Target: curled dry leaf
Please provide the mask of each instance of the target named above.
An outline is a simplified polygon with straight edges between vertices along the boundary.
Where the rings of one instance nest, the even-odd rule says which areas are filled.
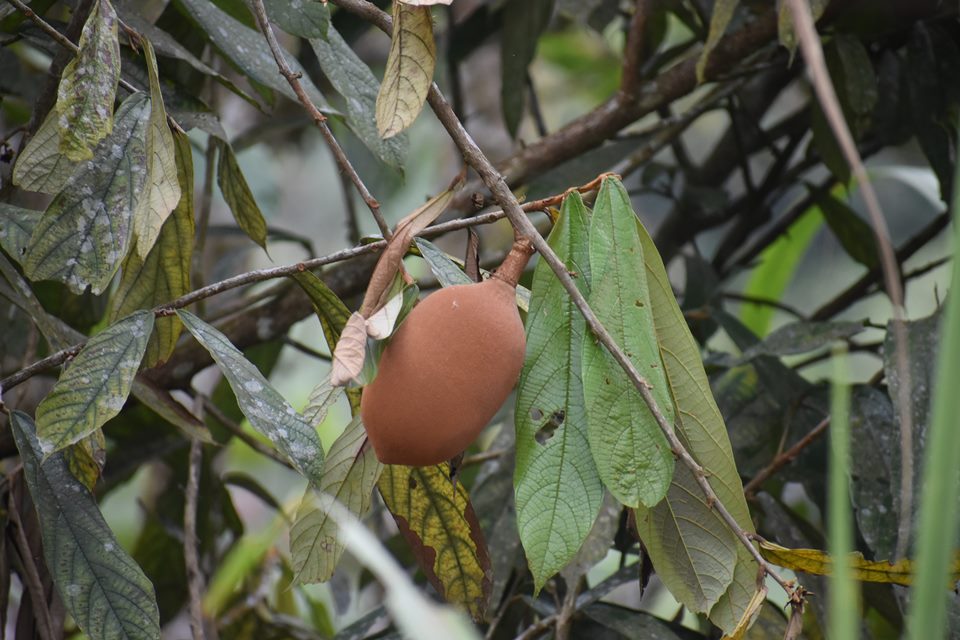
[[[404,292],[402,291],[390,299],[382,308],[368,318],[365,323],[367,334],[371,337],[378,340],[383,340],[390,336],[399,316],[403,306]]]
[[[465,176],[461,174],[447,190],[431,199],[399,222],[392,237],[377,263],[368,286],[360,311],[364,318],[370,318],[388,301],[384,298],[389,294],[392,283],[410,243],[416,235],[440,216],[449,205],[454,195],[462,185]]]
[[[331,385],[336,386],[344,386],[350,381],[358,376],[362,370],[364,364],[367,332],[365,317],[358,312],[354,312],[350,317],[344,327],[339,340],[334,351],[331,374]]]

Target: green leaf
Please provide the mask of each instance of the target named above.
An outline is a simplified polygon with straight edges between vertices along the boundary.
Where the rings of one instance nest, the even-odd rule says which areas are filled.
[[[800,216],[790,227],[788,233],[781,236],[762,252],[759,259],[759,265],[754,269],[744,290],[745,295],[779,301],[793,277],[799,263],[823,222],[819,208],[813,207]],[[767,305],[744,305],[741,311],[741,320],[755,335],[764,336],[768,333],[774,314],[774,309]]]
[[[812,322],[800,321],[787,324],[770,333],[764,340],[753,345],[744,350],[742,356],[736,360],[734,366],[762,356],[781,356],[805,353],[825,347],[839,340],[847,339],[863,331],[864,327],[862,322],[839,321],[835,322]]]
[[[878,82],[869,53],[858,37],[848,34],[839,33],[834,36],[824,51],[825,59],[841,105],[845,118],[852,128],[855,137],[859,137],[867,128],[870,117],[878,101]]]
[[[240,168],[232,148],[228,143],[220,141],[218,145],[220,151],[218,164],[217,181],[222,194],[239,226],[252,240],[266,250],[267,225],[245,178]]]
[[[637,527],[661,578],[675,596],[694,611],[708,612],[712,621],[728,633],[734,629],[749,605],[755,588],[756,567],[752,558],[706,500],[692,473],[683,465],[677,465],[666,500],[652,509],[637,508]],[[699,350],[674,295],[663,263],[651,237],[639,222],[637,226],[643,253],[658,342],[672,398],[677,410],[677,434],[688,451],[704,468],[713,490],[745,531],[753,530],[727,431],[704,370]]]
[[[465,284],[469,284],[473,282],[463,270],[462,264],[449,256],[430,241],[419,237],[415,239],[415,243],[422,256],[439,282],[443,287]]]
[[[393,32],[383,80],[376,102],[376,121],[379,134],[384,139],[394,136],[408,128],[414,121],[424,105],[433,77],[436,53],[430,7],[412,6],[399,1],[393,3]]]
[[[80,36],[78,53],[64,69],[59,86],[56,106],[60,135],[59,148],[70,160],[77,161],[87,160],[93,157],[93,150],[99,141],[111,132],[114,101],[120,76],[120,57],[117,16],[109,0],[97,0],[94,4]]]
[[[142,94],[133,94],[118,109],[113,131],[98,146],[92,159],[82,164],[47,209],[33,233],[23,271],[33,280],[54,279],[66,283],[73,293],[81,294],[88,285],[96,295],[105,290],[127,252],[131,234],[131,218],[146,182],[146,151],[144,141],[150,110],[150,99]]]
[[[12,431],[23,462],[24,476],[36,507],[46,563],[66,608],[77,624],[89,637],[107,640],[160,639],[159,615],[153,586],[133,559],[124,551],[102,516],[92,495],[70,472],[62,455],[58,454],[41,463],[41,447],[36,437],[31,419],[24,413],[14,411],[11,415]]]
[[[849,184],[851,177],[851,171],[841,148],[818,100],[814,98],[810,100],[811,108],[812,147],[820,156],[823,162],[840,184]]]
[[[527,318],[527,351],[517,391],[516,412],[516,464],[514,478],[518,528],[537,590],[576,555],[591,529],[602,501],[603,487],[589,447],[581,368],[585,322],[547,263],[539,261],[533,275],[531,305]],[[570,271],[577,274],[576,282],[583,293],[589,294],[589,214],[579,194],[574,191],[564,200],[560,216],[547,241]]]
[[[22,261],[26,253],[30,238],[36,225],[42,216],[42,212],[22,208],[6,203],[0,203],[0,247],[12,258],[18,262]]]
[[[297,96],[279,71],[275,60],[264,37],[259,32],[244,25],[217,7],[215,3],[205,0],[179,0],[179,3],[198,24],[218,49],[254,81],[279,92],[291,100],[298,101]],[[300,81],[308,97],[322,111],[332,113],[320,91],[316,87],[295,57],[288,52],[284,52],[284,57],[293,72],[301,74]]]
[[[175,145],[173,136],[167,122],[159,80],[154,50],[149,40],[143,40],[143,46],[149,77],[151,104],[150,119],[146,134],[146,168],[147,176],[144,195],[140,199],[133,218],[133,232],[136,238],[136,253],[142,258],[146,258],[157,239],[163,224],[181,199],[181,189],[175,157]]]
[[[421,255],[428,264],[431,270],[443,287],[461,284],[469,284],[473,282],[463,270],[463,263],[445,253],[430,241],[417,237],[415,243]],[[522,285],[517,285],[516,290],[517,307],[525,312],[529,311],[531,296],[531,291]],[[489,271],[481,268],[481,274],[489,276]]]
[[[351,312],[334,292],[328,287],[324,281],[312,272],[306,271],[294,274],[292,277],[308,296],[319,319],[329,348],[332,353],[350,316]]]
[[[265,0],[264,4],[269,18],[284,30],[291,34],[305,38],[327,38],[330,20],[330,14],[327,4],[318,0]]]
[[[365,428],[357,415],[333,444],[327,456],[317,489],[333,497],[358,518],[370,509],[373,491],[384,467],[377,459],[372,447],[368,444]],[[297,518],[290,532],[290,547],[296,579],[304,583],[325,582],[331,578],[344,548],[337,525],[314,498],[315,494],[312,488],[308,488],[297,514]]]
[[[56,110],[52,110],[20,154],[15,165],[12,179],[14,184],[25,190],[54,195],[60,192],[78,165],[60,151],[60,134]]]
[[[126,400],[139,367],[154,323],[154,314],[148,311],[140,311],[112,324],[106,329],[90,339],[61,375],[51,391],[37,407],[37,429],[44,451],[48,455],[78,441],[100,427],[120,412]]]
[[[235,394],[240,408],[255,429],[269,439],[300,473],[313,483],[319,482],[323,463],[323,450],[315,429],[299,415],[265,378],[222,333],[196,316],[180,309],[178,315],[187,328],[214,359]]]
[[[734,15],[739,4],[739,0],[717,0],[714,4],[707,39],[696,65],[696,75],[698,83],[704,82],[706,70],[710,55],[722,38]]]
[[[446,601],[464,606],[475,620],[482,620],[488,602],[491,584],[490,563],[485,541],[467,492],[462,483],[453,483],[450,478],[449,465],[445,463],[427,467],[385,466],[377,486],[385,503],[431,584]]]
[[[583,340],[583,382],[591,452],[604,485],[626,506],[655,505],[664,497],[673,474],[674,460],[667,441],[642,397],[612,356],[594,339]],[[598,195],[591,222],[589,259],[591,276],[590,304],[601,321],[652,387],[652,394],[668,423],[674,423],[674,411],[658,348],[636,218],[625,189],[617,179],[606,178]]]
[[[780,44],[789,50],[791,62],[795,53],[797,46],[797,40],[795,30],[793,24],[793,16],[789,2],[784,1],[780,3],[780,7],[778,17],[778,33]],[[829,1],[830,0],[809,0],[810,11],[814,22],[820,19]]]
[[[869,269],[879,267],[879,255],[874,234],[870,226],[845,203],[830,194],[825,194],[817,199],[817,203],[828,225],[844,249],[851,258]]]
[[[183,194],[172,215],[164,222],[156,242],[143,259],[138,251],[131,251],[123,263],[121,280],[112,298],[108,316],[111,321],[140,309],[148,309],[175,299],[190,292],[190,273],[195,231],[193,207],[193,168],[190,142],[186,135],[178,132],[174,138],[175,161]],[[161,317],[156,320],[155,330],[148,344],[145,360],[145,367],[155,366],[167,360],[175,348],[182,326],[176,317]]]
[[[511,0],[506,3],[503,9],[503,27],[501,33],[501,105],[504,121],[511,136],[515,138],[523,116],[527,83],[528,67],[535,57],[538,40],[549,24],[553,13],[554,0]]]
[[[319,428],[327,416],[329,409],[338,400],[344,391],[344,387],[335,387],[330,384],[329,378],[325,378],[312,390],[308,397],[307,404],[302,412],[305,419],[316,428]]]
[[[376,105],[380,84],[370,69],[359,57],[336,30],[331,28],[324,39],[312,38],[310,42],[322,69],[333,87],[345,98],[346,120],[351,129],[376,156],[390,166],[400,167],[408,148],[408,135],[400,134],[385,140],[380,136],[376,126]]]
[[[225,87],[257,108],[262,109],[260,103],[247,93],[242,90],[232,81],[203,62],[181,44],[169,33],[157,27],[136,12],[136,7],[121,5],[117,11],[122,21],[140,33],[152,43],[158,55],[183,61],[199,72],[213,78]],[[183,121],[178,117],[178,123],[185,126]]]

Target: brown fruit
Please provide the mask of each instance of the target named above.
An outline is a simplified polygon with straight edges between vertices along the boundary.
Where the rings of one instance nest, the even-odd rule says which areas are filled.
[[[361,417],[377,456],[382,463],[423,466],[441,463],[464,451],[500,408],[519,377],[525,353],[525,332],[515,302],[515,282],[530,255],[529,245],[516,246],[501,268],[493,277],[481,283],[447,287],[428,296],[414,308],[393,337],[381,356],[376,377],[362,392]]]

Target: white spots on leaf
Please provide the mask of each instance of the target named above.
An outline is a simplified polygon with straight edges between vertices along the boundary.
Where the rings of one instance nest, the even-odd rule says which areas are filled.
[[[72,583],[65,586],[64,591],[66,595],[71,597],[75,597],[79,596],[82,591],[82,587],[76,583]]]
[[[255,380],[248,380],[243,383],[243,387],[247,392],[252,393],[257,393],[263,390],[263,385],[259,382]],[[258,406],[262,406],[262,403],[258,400],[257,402]]]

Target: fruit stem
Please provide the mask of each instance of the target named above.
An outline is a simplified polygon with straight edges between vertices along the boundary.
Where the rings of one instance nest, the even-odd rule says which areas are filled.
[[[509,252],[500,266],[494,273],[492,277],[499,279],[507,283],[512,287],[516,287],[519,279],[530,258],[535,250],[531,240],[525,237],[518,237],[515,240]]]

